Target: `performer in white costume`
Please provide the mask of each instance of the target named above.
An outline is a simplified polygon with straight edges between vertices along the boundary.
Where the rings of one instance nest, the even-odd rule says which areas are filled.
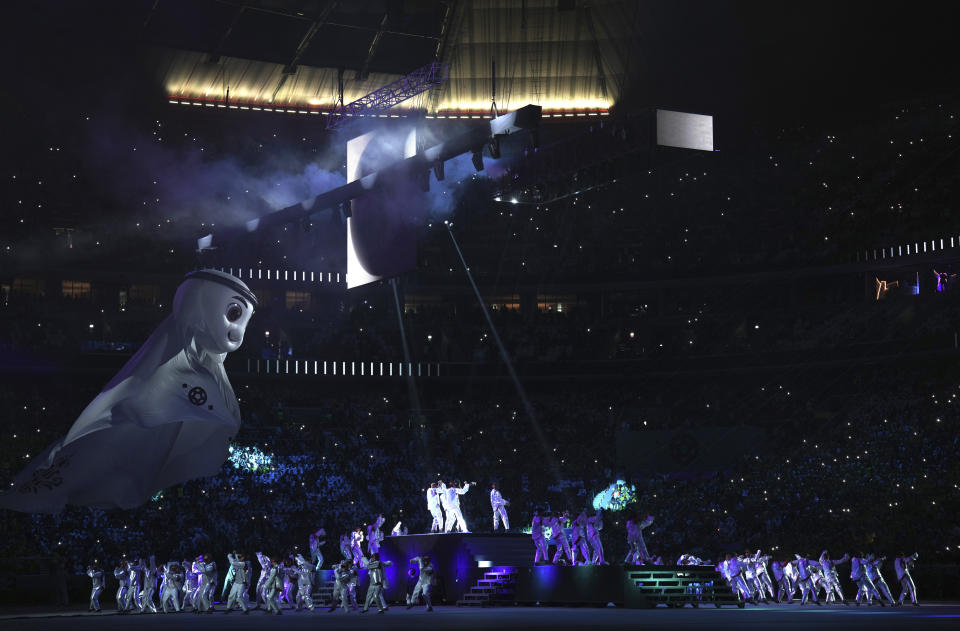
[[[423,555],[411,559],[409,563],[417,563],[419,568],[419,576],[412,595],[407,595],[407,608],[408,610],[414,607],[421,595],[426,603],[427,611],[433,611],[431,597],[432,588],[435,584],[434,569],[429,556]]]
[[[131,509],[146,503],[157,491],[191,479],[217,474],[227,455],[228,444],[240,427],[239,406],[222,364],[227,354],[238,349],[257,302],[252,292],[236,277],[213,269],[190,272],[175,294],[172,314],[166,318],[129,361],[77,418],[67,435],[30,460],[31,464],[15,478],[12,488],[0,496],[0,507],[26,512],[59,513],[67,504],[106,509]]]
[[[367,528],[367,545],[369,554],[372,555],[379,552],[380,546],[384,537],[383,534],[382,529],[385,519],[382,514],[375,519],[373,523],[369,524]]]
[[[181,612],[180,593],[184,580],[183,568],[174,561],[170,561],[159,569],[162,573],[161,594],[161,610],[165,613],[169,612],[169,608],[172,604],[172,609],[177,612]]]
[[[466,533],[470,532],[467,527],[461,511],[459,496],[468,492],[470,487],[470,483],[466,483],[463,487],[459,487],[459,481],[455,481],[445,488],[443,492],[446,498],[446,503],[445,507],[446,517],[445,532],[451,532],[455,524],[461,532]]]
[[[427,489],[426,496],[427,508],[432,517],[432,522],[430,532],[442,532],[444,523],[444,517],[440,507],[440,495],[436,483],[431,483],[430,488]]]
[[[297,581],[298,589],[296,599],[296,608],[298,612],[304,606],[310,611],[314,611],[314,605],[312,595],[315,573],[315,566],[300,554],[296,554],[297,570]]]
[[[909,595],[914,606],[919,606],[914,582],[910,573],[910,570],[918,557],[918,553],[908,556],[902,553],[894,560],[895,569],[897,577],[901,584],[902,590],[898,601],[899,605],[902,605],[906,596]]]
[[[541,562],[546,562],[549,558],[543,530],[545,524],[544,519],[536,509],[532,515],[531,533],[531,537],[534,543],[536,549],[534,563],[536,565]]]
[[[125,562],[121,561],[115,569],[113,574],[118,583],[118,589],[115,596],[118,612],[125,612],[126,594],[129,588],[129,578]]]
[[[369,558],[365,557],[361,558],[361,566],[369,571],[369,584],[366,595],[364,606],[360,613],[368,611],[371,604],[376,603],[378,607],[378,613],[382,614],[386,611],[381,596],[386,583],[385,568],[392,565],[392,561],[381,561],[377,552]]]
[[[87,566],[87,574],[91,579],[92,583],[89,607],[88,611],[101,612],[101,608],[99,598],[104,589],[104,571],[95,563]]]
[[[233,574],[233,578],[229,595],[226,606],[226,613],[230,613],[235,606],[239,605],[244,614],[249,614],[249,609],[245,595],[249,588],[250,578],[250,569],[245,557],[243,554],[232,553],[228,555],[228,561],[231,567]]]
[[[149,564],[144,564],[142,589],[140,596],[141,600],[140,613],[144,613],[149,610],[152,613],[157,613],[157,608],[153,598],[156,588],[158,573],[155,561],[155,556],[151,555],[149,559]]]
[[[493,513],[493,531],[498,530],[499,522],[502,519],[504,530],[509,530],[510,526],[506,509],[510,502],[503,498],[497,484],[491,484],[490,500]]]

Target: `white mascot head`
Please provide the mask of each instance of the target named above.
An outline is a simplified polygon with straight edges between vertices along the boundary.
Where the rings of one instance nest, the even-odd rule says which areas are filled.
[[[256,297],[240,279],[223,272],[208,269],[190,272],[175,293],[173,311],[74,422],[67,435],[31,461],[31,465],[17,477],[12,488],[0,497],[0,506],[28,512],[59,512],[66,504],[104,508],[132,508],[147,502],[156,491],[194,478],[216,474],[227,456],[229,443],[240,427],[239,405],[222,364],[227,354],[241,347],[246,327],[257,304]]]

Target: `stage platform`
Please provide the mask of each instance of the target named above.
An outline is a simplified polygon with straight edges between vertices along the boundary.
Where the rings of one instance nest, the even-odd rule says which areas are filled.
[[[439,606],[429,613],[420,608],[408,611],[396,605],[383,615],[318,611],[310,613],[285,610],[281,617],[268,616],[261,611],[253,611],[250,615],[217,613],[209,615],[176,614],[118,615],[114,613],[93,614],[36,610],[10,614],[10,608],[0,610],[0,626],[6,631],[92,631],[134,630],[141,631],[185,629],[200,631],[280,629],[327,630],[333,631],[365,629],[415,631],[430,629],[461,631],[499,631],[542,630],[546,631],[630,629],[688,631],[742,631],[746,629],[788,631],[816,628],[820,631],[936,630],[956,629],[960,614],[960,603],[943,603],[900,608],[774,605],[745,608],[652,609],[537,607],[464,608]]]
[[[382,543],[381,558],[395,564],[387,570],[388,585],[384,592],[389,602],[401,602],[412,590],[417,578],[407,575],[412,557],[430,555],[435,569],[436,585],[433,598],[436,603],[477,606],[526,604],[604,606],[609,603],[630,608],[649,608],[662,604],[670,606],[697,605],[724,606],[743,606],[722,583],[712,566],[589,566],[533,565],[535,548],[529,535],[504,533],[499,535],[450,533],[389,537]],[[361,572],[360,586],[365,589],[364,576]]]

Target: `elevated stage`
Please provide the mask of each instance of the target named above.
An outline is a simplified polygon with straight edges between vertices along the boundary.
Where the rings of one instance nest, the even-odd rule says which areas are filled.
[[[412,592],[417,577],[408,575],[409,569],[417,567],[408,561],[416,556],[429,555],[435,568],[436,582],[433,599],[435,603],[468,605],[507,604],[578,605],[604,606],[610,603],[631,608],[647,608],[662,604],[670,606],[730,605],[741,606],[711,566],[644,566],[640,567],[533,565],[535,549],[529,534],[465,534],[451,533],[398,536],[385,539],[381,548],[381,559],[394,562],[387,572],[386,598],[393,602],[404,601],[406,594]],[[365,573],[361,572],[361,588],[364,588]]]

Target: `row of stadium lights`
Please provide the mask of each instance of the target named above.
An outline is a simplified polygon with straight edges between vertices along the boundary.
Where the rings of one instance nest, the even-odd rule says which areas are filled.
[[[346,275],[339,272],[311,272],[295,270],[288,270],[253,268],[236,268],[216,267],[220,271],[227,272],[242,280],[275,280],[309,282],[346,283]],[[247,276],[242,273],[247,270]]]
[[[234,105],[230,104],[170,99],[168,103],[175,104],[245,110],[318,115],[323,114],[330,114],[330,112],[308,109],[291,109],[280,107],[272,107],[249,105]],[[610,113],[606,110],[588,111],[543,113],[542,118],[553,118],[599,116],[605,116]],[[425,115],[429,119],[488,119],[493,117],[485,114],[439,114],[435,115]],[[408,116],[397,114],[358,114],[357,117],[386,118],[402,118]],[[355,115],[346,112],[345,117],[352,117]]]
[[[914,242],[912,249],[910,244],[895,246],[889,248],[873,249],[872,258],[874,260],[921,254],[928,251],[928,242]],[[939,249],[956,248],[955,237],[949,237],[949,246],[945,246],[945,238],[939,238]],[[937,250],[937,239],[929,241],[929,250],[932,252]],[[869,250],[868,250],[864,252],[864,260],[871,260],[871,255]]]
[[[440,363],[329,361],[311,360],[247,359],[247,374],[336,376],[409,377],[440,377]]]

